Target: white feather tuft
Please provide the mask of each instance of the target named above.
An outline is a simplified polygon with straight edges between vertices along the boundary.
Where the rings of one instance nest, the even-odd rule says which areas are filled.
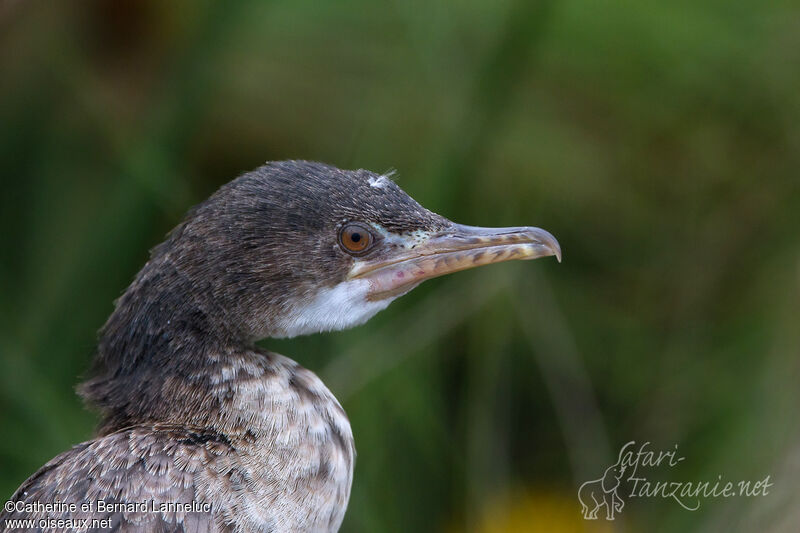
[[[384,188],[392,182],[391,177],[395,175],[395,170],[392,169],[386,172],[379,176],[375,177],[369,177],[368,180],[369,185],[374,188]]]

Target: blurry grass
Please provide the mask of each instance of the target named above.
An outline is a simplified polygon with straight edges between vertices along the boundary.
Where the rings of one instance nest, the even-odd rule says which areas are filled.
[[[0,227],[0,493],[9,494],[45,460],[90,435],[93,422],[71,391],[90,361],[95,332],[147,254],[189,206],[229,179],[271,158],[314,158],[349,167],[398,168],[400,184],[426,206],[461,222],[485,225],[535,224],[551,230],[563,244],[565,261],[499,266],[424,284],[359,330],[264,344],[299,360],[323,377],[351,415],[360,456],[344,531],[493,531],[582,530],[578,504],[569,500],[581,482],[594,476],[628,439],[680,446],[688,460],[677,476],[694,479],[774,476],[774,495],[757,501],[711,502],[692,514],[666,502],[630,503],[616,530],[703,531],[796,530],[800,437],[797,424],[800,293],[800,69],[799,11],[793,3],[520,1],[446,3],[176,2],[128,2],[12,3],[0,10],[0,155],[4,163]]]

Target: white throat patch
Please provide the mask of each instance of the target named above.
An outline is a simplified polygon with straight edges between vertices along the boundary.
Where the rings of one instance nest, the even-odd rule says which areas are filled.
[[[340,330],[363,324],[378,312],[386,308],[395,298],[389,298],[376,301],[367,300],[370,282],[361,278],[340,283],[334,287],[320,290],[317,295],[303,304],[298,303],[284,313],[276,325],[272,336],[278,338],[328,331]]]

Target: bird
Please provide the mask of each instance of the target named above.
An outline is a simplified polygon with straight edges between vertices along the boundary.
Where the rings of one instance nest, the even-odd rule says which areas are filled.
[[[561,262],[561,246],[551,233],[536,227],[486,228],[461,225],[428,210],[403,191],[389,173],[340,169],[323,163],[295,160],[267,163],[234,179],[197,206],[151,251],[150,258],[116,302],[114,310],[100,331],[92,370],[78,393],[101,416],[96,436],[55,457],[25,481],[6,503],[0,522],[7,530],[46,531],[225,532],[336,532],[342,523],[351,490],[355,457],[354,439],[348,418],[340,403],[315,374],[288,358],[260,347],[255,341],[339,330],[359,325],[426,280],[449,273],[510,260],[555,256]]]

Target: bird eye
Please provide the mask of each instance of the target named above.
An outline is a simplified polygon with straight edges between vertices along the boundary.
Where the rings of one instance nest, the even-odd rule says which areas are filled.
[[[364,252],[369,249],[372,244],[374,239],[372,233],[363,224],[349,223],[342,228],[340,232],[339,239],[340,244],[343,249],[350,254],[357,255]]]

